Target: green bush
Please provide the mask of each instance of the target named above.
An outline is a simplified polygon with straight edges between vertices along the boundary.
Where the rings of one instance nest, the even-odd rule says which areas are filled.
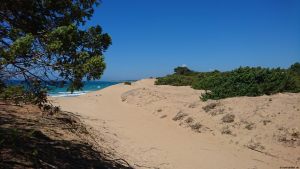
[[[294,72],[299,75],[300,75],[300,63],[298,62],[294,63],[296,64],[291,65],[289,69],[293,72]]]
[[[178,67],[177,66],[174,70],[175,74],[182,75],[186,75],[192,73],[193,71],[186,67],[182,66]]]
[[[175,74],[164,77],[158,79],[155,84],[160,85],[168,85],[181,86],[190,85],[192,88],[197,89],[206,90],[206,92],[200,96],[202,100],[214,99],[214,100],[231,97],[240,96],[259,96],[265,94],[269,95],[281,92],[300,92],[300,76],[298,73],[299,65],[295,64],[288,69],[281,69],[279,68],[273,69],[257,67],[241,67],[232,71],[224,72],[215,71],[211,72],[195,72],[188,76]]]
[[[227,76],[227,74],[226,73],[222,73],[218,71],[213,71],[215,72],[211,72],[199,73],[198,75],[192,84],[192,88],[197,89],[205,90],[209,90],[215,86],[220,85],[222,82],[221,76]]]
[[[181,86],[191,86],[194,81],[195,80],[197,80],[194,77],[190,76],[174,74],[173,75],[169,75],[165,77],[159,78],[156,79],[158,80],[154,83],[157,85],[164,85]]]
[[[3,83],[1,84],[0,82],[0,100],[9,101],[9,102],[13,102],[18,105],[22,103],[27,103],[34,104],[38,106],[42,109],[47,110],[51,109],[51,111],[54,110],[53,112],[56,112],[57,107],[52,106],[52,104],[47,101],[47,92],[46,88],[42,85],[41,86],[39,81],[30,81],[31,85],[8,85],[8,86]]]
[[[216,76],[212,77],[208,77],[198,81],[197,87],[199,87],[194,89],[205,89],[210,91],[202,95],[202,100],[213,99],[220,99],[229,97],[242,96],[259,96],[265,94],[269,95],[281,92],[299,92],[299,86],[296,82],[296,78],[289,71],[282,69],[278,69],[256,68],[252,68],[246,67],[237,69],[223,75]],[[201,84],[202,86],[208,83],[214,84],[208,88],[201,88]]]
[[[298,86],[299,88],[300,84],[300,63],[298,62],[296,62],[296,63],[290,66],[289,70],[291,73],[295,78],[296,83]]]
[[[25,93],[24,88],[21,86],[13,86],[3,87],[5,86],[1,87],[1,89],[0,98],[4,100],[11,100],[15,102],[17,104],[23,100],[25,99],[23,98]]]

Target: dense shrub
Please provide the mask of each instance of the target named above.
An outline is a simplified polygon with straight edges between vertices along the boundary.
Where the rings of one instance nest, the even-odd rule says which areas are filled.
[[[210,91],[202,95],[202,100],[213,99],[220,99],[228,97],[241,96],[257,96],[265,94],[269,95],[272,94],[282,92],[299,92],[299,84],[297,87],[296,79],[289,71],[281,69],[254,68],[253,68],[246,67],[244,68],[240,68],[230,72],[223,75],[208,77],[200,80],[194,85],[193,85],[195,89],[205,89]],[[208,88],[203,88],[208,82],[214,84]]]
[[[47,101],[47,90],[42,84],[41,86],[39,81],[31,81],[31,85],[22,84],[10,85],[5,85],[4,83],[0,84],[0,100],[9,101],[9,102],[13,102],[16,104],[22,104],[27,103],[34,104],[38,106],[42,109],[45,110],[54,109],[56,110],[57,108],[53,106],[52,105],[51,103]]]
[[[195,72],[188,76],[175,74],[160,78],[156,82],[157,85],[171,85],[178,86],[189,85],[195,89],[207,90],[201,97],[202,100],[213,99],[220,99],[229,97],[242,96],[259,96],[265,94],[269,95],[281,92],[300,92],[300,76],[298,73],[299,69],[299,65],[296,63],[288,69],[281,69],[279,68],[273,69],[257,67],[241,67],[232,71],[224,72],[215,71],[211,72]]]
[[[220,85],[222,82],[221,76],[227,76],[227,73],[222,73],[218,71],[215,71],[213,72],[199,73],[198,75],[192,84],[192,88],[196,89],[209,90],[214,87]]]
[[[196,79],[192,76],[181,75],[173,74],[174,75],[169,75],[165,77],[159,78],[156,79],[158,80],[154,83],[157,85],[164,85],[181,86],[191,86]]]
[[[291,68],[290,66],[289,70],[293,75],[295,78],[295,80],[299,87],[300,85],[300,63],[298,62],[294,63],[296,64],[291,65]]]
[[[174,70],[175,74],[182,75],[186,75],[192,73],[193,71],[186,67],[182,66],[180,67],[176,67]]]
[[[300,75],[300,63],[296,62],[296,63],[290,66],[290,70],[293,72],[298,73],[296,74]]]
[[[6,87],[2,86],[0,92],[0,98],[4,100],[11,100],[15,102],[15,103],[19,103],[22,99],[23,101],[24,92],[25,94],[23,87],[21,86],[12,86]]]

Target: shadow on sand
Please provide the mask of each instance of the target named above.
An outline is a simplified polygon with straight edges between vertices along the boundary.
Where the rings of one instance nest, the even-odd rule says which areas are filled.
[[[35,121],[30,120],[11,113],[4,112],[0,108],[0,168],[10,169],[11,168],[36,168],[63,169],[67,168],[86,169],[129,168],[117,162],[109,160],[100,153],[94,150],[90,144],[79,141],[70,141],[62,139],[56,140],[50,138],[41,131],[36,129],[27,128],[23,126],[35,125]]]

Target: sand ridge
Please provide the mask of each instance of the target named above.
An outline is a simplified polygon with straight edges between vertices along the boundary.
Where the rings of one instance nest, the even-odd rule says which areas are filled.
[[[229,98],[217,101],[202,102],[199,97],[203,91],[191,89],[190,87],[160,86],[154,85],[155,79],[145,79],[133,83],[129,85],[119,84],[101,90],[77,97],[67,98],[52,98],[52,100],[64,110],[78,113],[84,118],[84,122],[95,129],[95,134],[107,142],[107,147],[126,160],[135,168],[187,168],[278,168],[282,166],[299,166],[300,162],[300,94],[278,94],[270,96]]]

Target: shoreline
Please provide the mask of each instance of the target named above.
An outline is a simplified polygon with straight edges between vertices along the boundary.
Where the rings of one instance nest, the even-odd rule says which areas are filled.
[[[263,96],[252,98],[248,97],[224,99],[220,101],[210,101],[204,102],[200,101],[199,96],[202,91],[198,91],[185,86],[178,87],[170,86],[153,86],[154,79],[144,79],[128,85],[121,83],[114,85],[76,97],[63,97],[51,98],[56,104],[61,106],[62,110],[73,112],[82,116],[84,123],[93,128],[98,139],[105,140],[105,146],[130,163],[135,168],[151,167],[166,168],[253,168],[278,168],[282,166],[298,166],[297,155],[300,151],[299,146],[292,148],[288,146],[282,146],[269,136],[265,138],[259,138],[267,133],[259,132],[263,127],[268,128],[270,134],[276,132],[273,126],[282,124],[272,117],[271,106],[280,111],[280,106],[291,114],[281,114],[282,123],[293,115],[297,118],[300,114],[296,110],[300,108],[296,103],[300,103],[300,94],[280,94],[273,96]],[[237,119],[232,123],[219,122],[223,116],[232,112]],[[299,119],[294,119],[284,127],[299,127]],[[222,134],[223,126],[230,126],[226,129],[232,134]],[[268,125],[264,126],[262,120],[268,116],[271,122],[265,121]],[[248,130],[243,127],[250,126],[254,122],[255,128]],[[259,108],[256,112],[250,107],[257,104]],[[215,104],[206,112],[203,107]],[[245,115],[248,119],[247,124],[242,121]],[[295,110],[290,109],[296,106]]]
[[[63,88],[55,88],[49,91],[48,96],[49,98],[54,97],[74,97],[82,95],[89,93],[98,91],[110,86],[115,85],[120,83],[122,82],[106,81],[89,81],[89,83],[85,85],[88,85],[84,87],[83,86],[82,90],[77,90],[72,92],[67,90],[65,85]],[[91,86],[92,84],[92,88]]]

